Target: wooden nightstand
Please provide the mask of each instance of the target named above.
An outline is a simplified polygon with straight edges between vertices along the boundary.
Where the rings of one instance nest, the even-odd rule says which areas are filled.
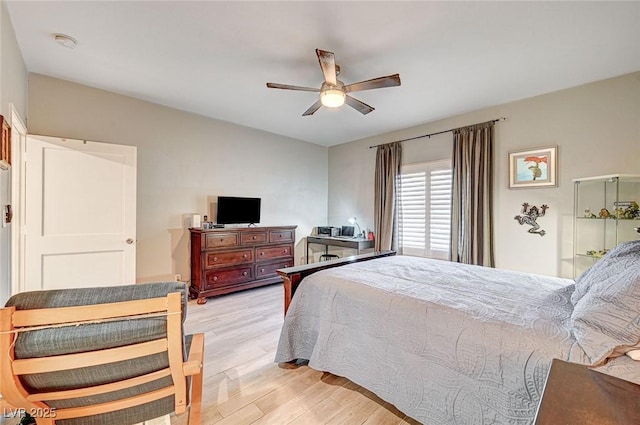
[[[629,425],[640,424],[640,385],[592,370],[585,366],[554,359],[550,369],[536,417],[535,425]]]

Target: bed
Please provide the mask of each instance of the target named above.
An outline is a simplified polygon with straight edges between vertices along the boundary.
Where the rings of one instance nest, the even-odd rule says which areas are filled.
[[[532,424],[552,359],[556,358],[572,362],[591,365],[597,370],[640,384],[640,362],[632,360],[640,353],[637,346],[640,339],[640,241],[621,244],[575,281],[571,280],[405,256],[386,256],[317,271],[300,282],[288,308],[275,358],[278,363],[306,359],[310,367],[345,377],[369,390],[420,422],[430,425],[474,424]]]

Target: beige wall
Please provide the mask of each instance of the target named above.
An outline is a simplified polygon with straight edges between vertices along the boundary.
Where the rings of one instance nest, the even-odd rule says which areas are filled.
[[[373,181],[376,149],[368,149],[368,146],[463,126],[506,116],[506,121],[496,124],[495,156],[496,166],[495,217],[496,267],[542,274],[570,277],[572,273],[572,238],[573,178],[616,173],[640,174],[640,72],[619,77],[465,114],[392,133],[332,147],[329,152],[329,222],[333,225],[345,224],[347,218],[355,214],[366,227],[373,227]],[[551,146],[558,145],[558,188],[508,190],[508,152],[525,148]],[[451,157],[452,133],[404,143],[404,164]],[[544,237],[527,233],[527,227],[518,225],[513,217],[519,214],[522,202],[534,205],[548,204],[550,208],[538,222],[547,233]]]
[[[9,106],[11,103],[24,120],[26,119],[27,97],[27,74],[22,55],[17,42],[12,24],[4,1],[0,1],[0,99],[1,100],[0,107],[3,116],[9,117]]]
[[[0,1],[0,114],[10,122],[11,116],[11,103],[22,119],[26,119],[27,89],[27,75],[24,63],[4,1]],[[0,244],[0,305],[3,305],[10,294],[10,238],[11,224],[4,226],[4,220],[0,218]],[[10,170],[0,170],[0,205],[4,211],[4,205],[10,204],[10,187],[11,183]]]
[[[137,228],[137,281],[172,279],[175,273],[182,273],[183,279],[189,276],[188,217],[191,213],[207,214],[210,200],[220,195],[262,197],[262,225],[297,225],[296,262],[301,263],[304,250],[301,237],[309,234],[313,226],[326,222],[328,148],[181,111],[120,95],[36,74],[30,74],[29,79],[29,133],[138,146]]]
[[[342,225],[352,216],[357,216],[363,228],[373,228],[373,169],[376,151],[368,146],[484,121],[504,116],[508,119],[497,124],[495,157],[496,163],[496,258],[498,267],[550,275],[571,276],[573,178],[613,173],[640,173],[640,72],[465,114],[420,126],[333,147],[329,149],[264,132],[175,110],[107,92],[39,75],[31,75],[29,82],[29,132],[138,146],[138,280],[145,281],[170,278],[176,273],[186,274],[188,269],[187,241],[184,214],[207,211],[209,197],[220,195],[259,196],[263,198],[263,224],[298,224],[297,262],[302,262],[303,245],[300,239],[318,224]],[[558,188],[509,190],[507,186],[507,155],[509,151],[551,145],[559,146]],[[446,158],[450,155],[452,135],[446,134],[404,143],[404,162],[409,163]],[[524,201],[534,205],[546,204],[551,207],[539,223],[548,233],[543,237],[530,234],[513,219]]]

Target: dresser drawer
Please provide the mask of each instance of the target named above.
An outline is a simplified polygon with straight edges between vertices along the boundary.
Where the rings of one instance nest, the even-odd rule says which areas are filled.
[[[247,233],[242,233],[241,237],[241,241],[243,245],[247,245],[258,244],[267,242],[268,238],[267,232],[245,232]]]
[[[205,249],[218,248],[225,247],[240,246],[240,237],[239,233],[235,232],[230,232],[228,233],[223,233],[207,234],[205,240]]]
[[[218,287],[232,285],[253,280],[254,276],[253,265],[249,265],[242,267],[237,267],[229,269],[224,269],[210,270],[205,272],[205,281],[206,289],[212,289]]]
[[[204,262],[205,268],[233,265],[245,263],[252,263],[254,258],[253,253],[253,249],[245,249],[245,250],[218,252],[205,252],[204,257],[205,255]]]
[[[266,264],[260,264],[256,265],[256,278],[259,279],[273,276],[277,275],[276,270],[293,266],[293,258],[287,258],[289,259],[282,260],[278,262]]]
[[[256,261],[264,261],[279,258],[292,256],[292,245],[276,245],[278,246],[260,247],[256,247]]]
[[[269,232],[269,242],[275,243],[280,242],[294,242],[294,230],[276,230]]]

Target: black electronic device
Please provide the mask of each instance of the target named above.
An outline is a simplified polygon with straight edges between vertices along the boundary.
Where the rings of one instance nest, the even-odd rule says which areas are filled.
[[[317,234],[320,235],[330,236],[334,237],[340,235],[340,229],[336,227],[328,226],[318,226],[317,229]]]
[[[318,226],[317,229],[317,234],[320,235],[331,235],[331,231],[332,227],[328,226]]]
[[[218,196],[217,209],[217,219],[216,221],[218,225],[231,224],[255,224],[260,222],[261,202],[261,198],[236,197],[222,196]]]
[[[354,236],[354,226],[342,226],[341,229],[341,236],[345,236],[352,237]]]

